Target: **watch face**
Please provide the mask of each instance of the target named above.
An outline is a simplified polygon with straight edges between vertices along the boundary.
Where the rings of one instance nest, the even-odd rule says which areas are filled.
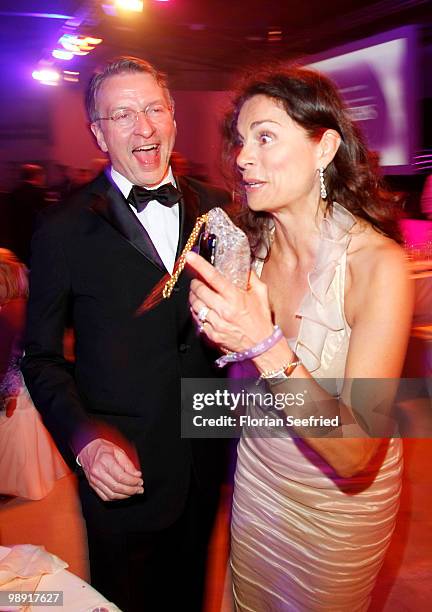
[[[275,376],[270,378],[266,378],[264,379],[268,384],[270,386],[274,386],[279,384],[289,379],[289,376],[286,375],[285,372],[280,372]]]

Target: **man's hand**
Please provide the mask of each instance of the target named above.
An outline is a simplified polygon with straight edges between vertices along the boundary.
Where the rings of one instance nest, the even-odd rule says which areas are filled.
[[[120,447],[105,439],[99,438],[89,443],[79,452],[78,459],[90,485],[103,501],[108,501],[125,499],[136,494],[140,494],[144,492],[141,472],[137,470],[127,455]]]

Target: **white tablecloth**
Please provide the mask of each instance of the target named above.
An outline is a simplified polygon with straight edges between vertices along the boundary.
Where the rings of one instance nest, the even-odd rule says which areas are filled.
[[[35,592],[44,591],[63,591],[63,606],[43,606],[43,605],[24,608],[10,606],[0,605],[0,611],[7,610],[21,610],[39,612],[53,612],[57,611],[66,612],[122,612],[115,604],[111,603],[97,591],[87,583],[67,570],[62,570],[57,573],[43,575]],[[11,548],[0,546],[0,561],[10,552]],[[13,582],[0,587],[0,591],[14,590]]]

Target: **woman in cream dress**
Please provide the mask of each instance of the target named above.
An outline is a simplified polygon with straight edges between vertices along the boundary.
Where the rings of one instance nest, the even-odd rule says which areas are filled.
[[[375,176],[365,146],[347,114],[333,84],[323,76],[302,68],[255,75],[244,84],[225,123],[226,151],[235,159],[238,194],[247,203],[238,221],[249,236],[257,274],[252,272],[248,291],[237,289],[197,254],[190,254],[187,261],[200,277],[191,286],[191,311],[209,339],[225,350],[242,353],[271,335],[275,323],[283,330],[283,337],[242,367],[255,377],[262,375],[272,393],[290,391],[291,381],[302,382],[327,413],[341,415],[343,425],[320,436],[313,428],[295,427],[270,437],[248,430],[239,443],[233,503],[231,560],[235,606],[238,611],[271,612],[327,610],[333,612],[367,610],[373,586],[393,531],[399,500],[402,465],[401,440],[389,437],[392,431],[379,416],[392,403],[393,384],[360,387],[362,393],[352,393],[358,379],[396,379],[400,376],[410,328],[412,296],[402,249],[398,246],[391,200]],[[309,403],[293,416],[309,416]],[[252,416],[262,415],[261,408],[249,407]]]
[[[19,366],[23,350],[22,346],[28,289],[27,270],[11,251],[0,248],[0,493],[35,500],[41,499],[49,493],[57,480],[70,472],[43,423],[24,385]]]

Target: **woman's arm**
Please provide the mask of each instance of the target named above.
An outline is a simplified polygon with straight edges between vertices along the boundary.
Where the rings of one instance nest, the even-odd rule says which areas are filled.
[[[21,298],[10,300],[0,308],[0,410],[5,408],[7,417],[11,417],[16,407],[15,384],[11,388],[6,379],[10,365],[14,358],[20,357],[22,350],[22,336],[24,327],[26,304],[25,300]]]
[[[353,413],[351,409],[351,379],[397,379],[400,375],[404,359],[411,321],[413,302],[413,291],[409,280],[403,250],[388,242],[382,248],[374,249],[373,256],[358,259],[353,264],[353,281],[345,303],[352,316],[352,329],[345,371],[345,379],[340,402],[334,400],[316,383],[303,364],[297,367],[289,378],[308,379],[308,389],[313,390],[313,408],[325,402],[327,415],[333,408],[335,416],[341,414],[353,422]],[[198,280],[193,281],[191,287],[191,304],[194,317],[202,306],[209,306],[208,323],[204,329],[207,336],[218,345],[233,351],[241,351],[249,348],[269,335],[273,329],[266,287],[256,276],[252,275],[250,290],[246,292],[236,289],[208,264],[194,254],[187,257],[190,264],[206,284]],[[340,476],[349,477],[363,470],[368,464],[381,442],[380,438],[368,437],[362,425],[357,425],[358,437],[354,426],[350,428],[350,438],[307,437],[305,430],[296,430],[334,469]],[[293,361],[295,356],[286,342],[282,341],[265,353],[253,360],[260,372],[280,369],[281,365]],[[396,385],[378,384],[381,398],[372,397],[372,401],[381,404],[381,410],[392,403]],[[373,412],[373,406],[352,406],[360,415]],[[275,392],[283,391],[283,382],[274,387]],[[301,416],[308,416],[307,409],[303,407]]]
[[[409,278],[405,255],[400,247],[389,243],[382,247],[374,250],[372,258],[361,258],[353,264],[353,282],[346,299],[346,310],[350,310],[352,328],[346,364],[342,399],[352,407],[351,382],[360,379],[366,379],[363,384],[364,392],[360,395],[367,400],[364,405],[356,407],[370,425],[371,424],[374,408],[384,414],[391,407],[398,384],[391,384],[391,379],[397,380],[400,376],[404,362],[411,324],[414,296],[413,286]],[[380,438],[359,437],[350,439],[318,440],[308,440],[309,444],[317,450],[340,475],[349,476],[360,472],[367,466],[381,442]],[[375,396],[368,398],[368,392],[375,389]]]

